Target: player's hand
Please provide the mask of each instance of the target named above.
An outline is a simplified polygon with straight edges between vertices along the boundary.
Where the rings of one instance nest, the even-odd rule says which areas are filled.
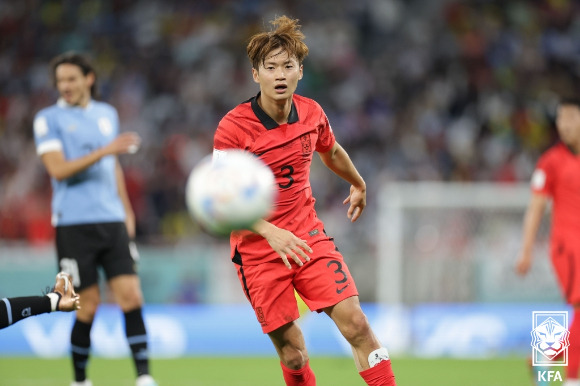
[[[523,255],[517,260],[515,268],[516,272],[516,273],[522,276],[524,276],[528,273],[531,268],[532,263],[531,258],[531,257]]]
[[[128,235],[130,239],[134,239],[136,235],[136,221],[134,213],[133,214],[131,210],[131,213],[126,213],[125,223]]]
[[[304,262],[310,261],[310,257],[305,252],[312,253],[312,249],[307,245],[306,241],[299,238],[291,232],[280,228],[277,229],[267,240],[275,252],[279,254],[287,268],[291,269],[292,267],[289,260],[289,256],[298,266],[303,266]]]
[[[280,256],[288,269],[292,268],[289,258],[293,260],[298,266],[303,266],[304,262],[310,261],[310,257],[305,252],[312,253],[312,249],[308,245],[305,240],[300,239],[291,232],[285,229],[279,228],[268,222],[262,220],[254,226],[254,230],[266,239],[275,252]]]
[[[351,184],[350,190],[350,194],[343,202],[343,204],[350,204],[350,205],[347,211],[347,216],[353,223],[361,216],[363,211],[366,206],[366,189],[357,188]]]
[[[140,137],[137,133],[133,132],[127,132],[121,134],[118,136],[104,148],[105,152],[108,154],[114,154],[135,153],[138,149],[140,145],[141,141]]]
[[[72,311],[80,309],[80,297],[74,290],[71,277],[68,273],[61,272],[56,275],[56,282],[54,287],[53,292],[58,293],[60,296],[57,306],[57,311]]]

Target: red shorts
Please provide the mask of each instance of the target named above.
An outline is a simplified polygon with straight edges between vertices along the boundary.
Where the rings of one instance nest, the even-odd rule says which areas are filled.
[[[310,309],[320,312],[325,308],[332,306],[349,297],[358,295],[354,281],[342,256],[331,240],[322,240],[310,246],[314,251],[310,256],[311,260],[299,268],[292,260],[292,269],[288,269],[281,259],[256,265],[242,266],[237,265],[238,276],[245,293],[253,308],[264,333],[269,333],[286,324],[295,320],[300,316],[294,290],[298,293]]]
[[[580,304],[580,245],[577,241],[571,242],[570,238],[554,238],[551,244],[551,255],[553,266],[557,276],[561,289],[563,295],[569,304]]]

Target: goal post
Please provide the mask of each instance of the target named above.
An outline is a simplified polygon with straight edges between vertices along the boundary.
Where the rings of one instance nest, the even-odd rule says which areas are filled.
[[[537,234],[532,271],[523,279],[515,273],[515,264],[520,247],[523,219],[530,197],[529,184],[407,182],[403,183],[386,183],[378,193],[377,276],[377,302],[384,304],[413,304],[427,302],[493,302],[516,301],[559,301],[560,297],[548,257],[549,227],[548,215],[544,219]]]

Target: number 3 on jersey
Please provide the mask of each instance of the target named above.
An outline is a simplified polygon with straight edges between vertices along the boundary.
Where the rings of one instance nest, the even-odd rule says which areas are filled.
[[[289,188],[294,182],[294,180],[292,176],[294,172],[294,168],[290,165],[285,165],[281,167],[281,171],[283,172],[282,177],[286,178],[289,181],[285,184],[281,183],[277,185],[281,188],[285,189]]]

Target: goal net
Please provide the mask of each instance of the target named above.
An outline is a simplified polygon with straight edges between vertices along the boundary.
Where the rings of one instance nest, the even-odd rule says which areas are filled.
[[[525,278],[515,274],[515,266],[520,247],[524,214],[530,198],[529,184],[448,183],[418,182],[414,183],[388,183],[379,193],[377,261],[377,299],[378,303],[411,304],[427,302],[504,302],[517,301],[544,302],[561,301],[560,293],[555,280],[548,253],[549,237],[549,216],[545,215],[537,236],[532,269]]]

